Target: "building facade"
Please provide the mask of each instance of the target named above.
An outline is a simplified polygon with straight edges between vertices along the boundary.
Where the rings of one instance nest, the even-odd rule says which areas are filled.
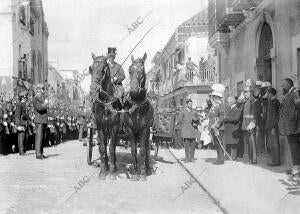
[[[216,82],[219,77],[215,70],[215,58],[213,50],[208,45],[208,14],[207,9],[200,12],[183,23],[179,25],[161,52],[160,52],[154,57],[153,62],[160,75],[159,91],[160,97],[160,108],[177,108],[184,105],[186,98],[191,94],[199,94],[203,95],[203,102],[205,102],[206,95],[211,92],[211,85]],[[190,57],[195,66],[193,70],[189,70],[186,65]]]
[[[85,94],[81,87],[79,79],[79,74],[77,70],[60,70],[59,73],[63,76],[64,80],[63,87],[64,92],[63,96],[64,98],[64,102],[68,104],[76,105],[83,104],[81,103],[85,102]]]
[[[1,92],[6,94],[6,96],[11,97],[16,96],[21,91],[30,89],[34,85],[38,83],[43,83],[47,82],[48,50],[48,37],[49,35],[47,26],[44,15],[42,1],[40,0],[2,0],[0,6],[0,21],[1,25],[0,30],[0,76],[3,79],[10,79],[13,86],[4,88],[1,88]]]
[[[271,82],[273,87],[277,89],[279,98],[282,98],[281,85],[281,81],[288,77],[293,79],[299,87],[300,67],[300,0],[244,0],[209,0],[209,43],[211,47],[215,48],[217,59],[217,70],[220,75],[220,81],[225,84],[229,94],[234,96],[240,94],[243,88],[245,81],[250,78],[254,80],[268,81]],[[282,158],[286,164],[289,162],[289,153],[285,138],[281,138]]]

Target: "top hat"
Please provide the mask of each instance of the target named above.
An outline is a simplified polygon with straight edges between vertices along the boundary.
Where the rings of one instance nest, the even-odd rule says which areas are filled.
[[[107,55],[109,56],[113,56],[116,55],[116,50],[118,50],[114,47],[108,47],[108,51]]]
[[[20,93],[19,96],[22,97],[29,95],[28,94],[28,92],[26,91],[24,91]]]
[[[212,95],[217,96],[223,98],[223,94],[225,90],[225,85],[219,83],[215,83],[217,84],[214,84],[211,86],[213,91],[212,94]]]

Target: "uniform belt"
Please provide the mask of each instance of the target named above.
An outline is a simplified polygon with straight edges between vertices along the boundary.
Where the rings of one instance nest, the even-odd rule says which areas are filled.
[[[247,118],[252,119],[254,118],[254,115],[243,115],[243,118]]]

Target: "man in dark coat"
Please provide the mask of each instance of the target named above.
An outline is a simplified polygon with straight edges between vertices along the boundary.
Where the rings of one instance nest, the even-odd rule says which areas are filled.
[[[257,162],[256,138],[256,129],[255,131],[256,125],[256,120],[254,110],[253,86],[249,85],[251,86],[246,86],[244,89],[245,102],[243,112],[243,116],[242,129],[244,133],[244,143],[247,145],[248,149],[248,154],[249,162],[252,164],[256,164]]]
[[[197,110],[192,109],[192,100],[187,98],[186,103],[186,107],[180,114],[177,121],[177,125],[180,125],[182,129],[181,137],[182,137],[184,141],[185,153],[185,157],[184,161],[185,163],[189,162],[193,162],[195,161],[194,156],[196,143],[195,139],[199,137],[199,135],[197,127],[200,123],[200,119],[196,111]]]
[[[270,166],[279,166],[280,164],[280,150],[279,137],[278,128],[279,114],[279,110],[280,104],[276,97],[276,89],[270,87],[267,91],[266,96],[268,99],[267,113],[266,126],[267,133],[269,142],[267,143],[270,147],[271,153],[271,163],[267,164]]]
[[[34,123],[36,124],[37,128],[35,142],[36,159],[42,159],[46,158],[43,154],[43,146],[45,142],[46,138],[48,120],[48,116],[47,109],[48,101],[45,97],[45,89],[43,84],[38,84],[36,87],[36,94],[33,99],[33,106],[35,110],[35,118]]]
[[[86,121],[86,113],[84,107],[83,109],[83,105],[80,105],[79,108],[80,108],[78,113],[78,117],[79,131],[79,136],[78,140],[81,141],[83,140],[83,134]]]
[[[26,91],[19,93],[19,97],[20,101],[19,101],[16,106],[15,117],[16,124],[18,132],[18,146],[20,156],[25,155],[25,145],[27,144],[28,136],[28,126],[29,114],[26,102],[27,102],[28,97],[27,99],[28,94]]]
[[[234,160],[238,159],[237,158],[237,146],[242,136],[241,133],[241,126],[243,109],[243,105],[239,100],[236,104],[234,97],[229,97],[227,102],[228,104],[226,109],[226,113],[224,121],[224,132],[223,141],[226,146],[227,153],[230,154],[231,158]]]
[[[300,99],[295,88],[292,79],[287,78],[282,81],[282,90],[284,96],[280,106],[279,121],[278,126],[279,124],[279,131],[281,135],[287,136],[287,139],[290,146],[291,155],[293,164],[292,173],[293,175],[299,174],[300,168],[300,145],[299,141],[300,133]]]

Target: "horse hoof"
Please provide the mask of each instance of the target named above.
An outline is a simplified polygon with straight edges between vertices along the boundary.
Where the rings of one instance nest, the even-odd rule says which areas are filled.
[[[132,181],[138,181],[138,176],[136,175],[132,175],[131,180]]]
[[[90,167],[92,164],[92,163],[93,162],[89,161],[87,162]]]
[[[106,176],[105,173],[99,173],[99,180],[106,180]]]
[[[111,179],[109,180],[116,180],[116,176],[115,173],[111,173],[113,174],[110,174],[109,178]]]
[[[140,180],[143,181],[147,181],[146,175],[141,175]]]

